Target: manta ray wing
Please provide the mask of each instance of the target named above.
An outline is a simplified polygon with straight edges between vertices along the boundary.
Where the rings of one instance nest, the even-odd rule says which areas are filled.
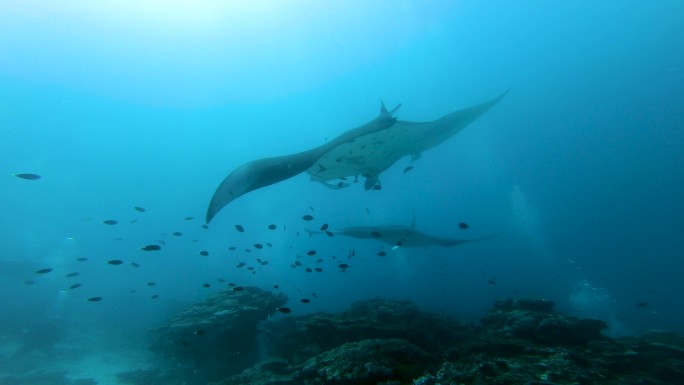
[[[312,167],[316,167],[317,160],[324,154],[346,142],[352,141],[359,137],[371,134],[391,127],[397,120],[391,116],[400,106],[389,112],[382,104],[380,116],[368,123],[348,131],[325,144],[309,150],[294,154],[255,160],[242,165],[229,174],[218,187],[211,199],[206,216],[206,222],[209,223],[221,209],[237,198],[249,192],[290,178],[303,172]]]
[[[320,182],[332,188],[342,188],[350,185],[345,182],[334,183],[335,180],[344,180],[349,177],[366,176],[365,190],[372,189],[379,181],[379,175],[404,156],[415,156],[447,140],[459,132],[499,102],[508,92],[508,90],[497,97],[487,102],[456,111],[432,122],[420,122],[398,121],[388,129],[374,132],[368,135],[358,137],[352,141],[346,142],[333,148],[318,159],[315,167],[310,167],[307,171],[312,180]]]

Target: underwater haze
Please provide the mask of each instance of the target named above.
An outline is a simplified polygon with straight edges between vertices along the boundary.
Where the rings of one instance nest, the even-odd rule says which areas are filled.
[[[345,309],[353,302],[378,297],[411,301],[422,309],[446,312],[465,322],[477,322],[494,301],[507,298],[548,298],[567,314],[605,320],[609,335],[622,336],[660,329],[684,333],[684,22],[684,3],[677,1],[520,2],[410,1],[35,1],[0,2],[0,231],[0,371],[6,374],[50,368],[99,379],[100,384],[117,384],[114,372],[146,366],[148,331],[186,307],[230,286],[254,286],[287,294],[290,314],[274,313],[273,318]],[[383,102],[400,121],[426,122],[497,97],[510,88],[506,97],[459,133],[416,157],[404,156],[381,175],[382,188],[365,190],[362,174],[343,189],[328,188],[303,173],[245,194],[231,202],[205,227],[205,217],[212,195],[226,175],[249,161],[309,150],[377,117]],[[433,245],[410,247],[323,233],[355,226],[411,225],[415,214],[415,229],[435,237],[476,240],[452,247]]]

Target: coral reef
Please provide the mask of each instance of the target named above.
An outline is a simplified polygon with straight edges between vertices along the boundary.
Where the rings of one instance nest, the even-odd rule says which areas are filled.
[[[380,299],[373,299],[354,303],[348,311],[337,313],[318,313],[300,317],[292,317],[267,324],[270,354],[275,356],[284,357],[291,363],[300,363],[316,355],[346,343],[368,339],[385,339],[396,338],[403,339],[425,350],[437,355],[464,340],[470,332],[470,328],[462,325],[452,318],[444,314],[423,312],[407,301],[396,301]]]
[[[251,288],[245,294],[223,293],[194,306],[171,320],[170,325],[160,330],[155,349],[166,357],[185,357],[178,352],[191,346],[177,347],[178,339],[193,337],[200,326],[207,336],[217,333],[218,339],[201,343],[202,355],[192,356],[194,376],[170,375],[176,368],[165,371],[140,371],[119,376],[122,382],[151,385],[206,384],[209,377],[212,385],[337,385],[348,384],[437,385],[456,384],[473,385],[496,384],[555,385],[615,385],[630,384],[659,385],[684,383],[684,338],[668,332],[655,332],[639,337],[611,339],[602,334],[606,324],[598,320],[584,320],[555,312],[553,301],[541,299],[497,301],[482,319],[481,326],[463,326],[447,315],[421,311],[409,302],[376,299],[355,303],[348,311],[337,313],[319,313],[281,318],[262,323],[266,336],[263,353],[272,357],[255,364],[255,357],[235,365],[230,354],[234,348],[224,336],[240,341],[243,351],[255,355],[258,349],[256,342],[257,324],[285,301],[284,297]],[[195,360],[207,358],[212,353],[215,362],[229,366],[231,373],[219,378],[216,370],[207,375],[202,371],[215,369]]]
[[[207,380],[218,379],[240,372],[258,362],[258,351],[257,346],[258,324],[272,314],[288,300],[284,294],[265,291],[255,287],[246,287],[239,290],[233,289],[219,292],[172,317],[165,326],[154,331],[154,340],[151,346],[151,350],[174,361],[177,366],[185,367],[193,373],[200,373],[200,377]]]

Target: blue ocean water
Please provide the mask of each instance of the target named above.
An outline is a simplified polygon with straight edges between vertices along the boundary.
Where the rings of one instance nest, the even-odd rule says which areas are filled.
[[[554,300],[562,312],[606,320],[613,335],[629,335],[657,328],[683,332],[684,260],[684,50],[684,5],[680,2],[362,2],[245,2],[11,1],[0,4],[0,202],[2,209],[0,256],[0,359],[27,352],[26,368],[2,367],[6,371],[30,369],[37,350],[49,356],[56,345],[71,351],[94,351],[92,367],[103,368],[97,357],[144,355],[146,331],[188,305],[226,287],[226,282],[278,290],[290,296],[293,314],[343,309],[356,300],[380,297],[407,299],[426,309],[443,311],[473,322],[497,299],[542,297]],[[403,103],[396,114],[401,120],[427,121],[492,98],[511,87],[509,95],[466,129],[412,163],[405,157],[382,175],[382,191],[364,191],[362,183],[333,191],[301,175],[247,194],[224,208],[206,229],[201,227],[212,192],[229,172],[252,159],[302,152],[376,117],[382,100],[389,106]],[[410,224],[414,210],[418,230],[438,236],[463,238],[498,237],[453,248],[391,248],[372,240],[306,235],[326,222],[332,227]],[[289,265],[312,248],[323,258],[322,273],[309,273]],[[39,181],[16,178],[19,173],[39,173]],[[157,253],[139,250],[147,244],[161,244]],[[255,267],[254,271],[234,267],[242,260]],[[341,259],[351,265],[344,273],[336,266]],[[299,297],[313,298],[309,305],[296,302]],[[311,224],[301,219],[306,213],[315,217]],[[272,244],[258,251],[253,243]]]

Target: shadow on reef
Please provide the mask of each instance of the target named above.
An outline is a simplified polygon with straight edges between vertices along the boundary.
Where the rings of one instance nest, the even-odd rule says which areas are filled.
[[[225,291],[201,302],[172,318],[167,326],[157,330],[152,348],[164,359],[171,362],[168,368],[119,373],[119,378],[122,383],[153,385],[207,384],[218,385],[256,384],[271,385],[357,384],[362,385],[391,384],[397,385],[496,384],[557,385],[627,384],[658,385],[684,383],[684,338],[668,333],[651,333],[644,336],[613,340],[601,334],[606,324],[598,320],[579,319],[554,312],[554,302],[542,299],[498,301],[484,316],[479,327],[463,326],[447,315],[421,311],[409,302],[375,299],[355,303],[349,310],[338,313],[318,313],[263,321],[287,300],[285,296],[247,287],[243,292]],[[256,339],[260,329],[263,333],[261,353]],[[259,362],[260,355],[270,357]]]

